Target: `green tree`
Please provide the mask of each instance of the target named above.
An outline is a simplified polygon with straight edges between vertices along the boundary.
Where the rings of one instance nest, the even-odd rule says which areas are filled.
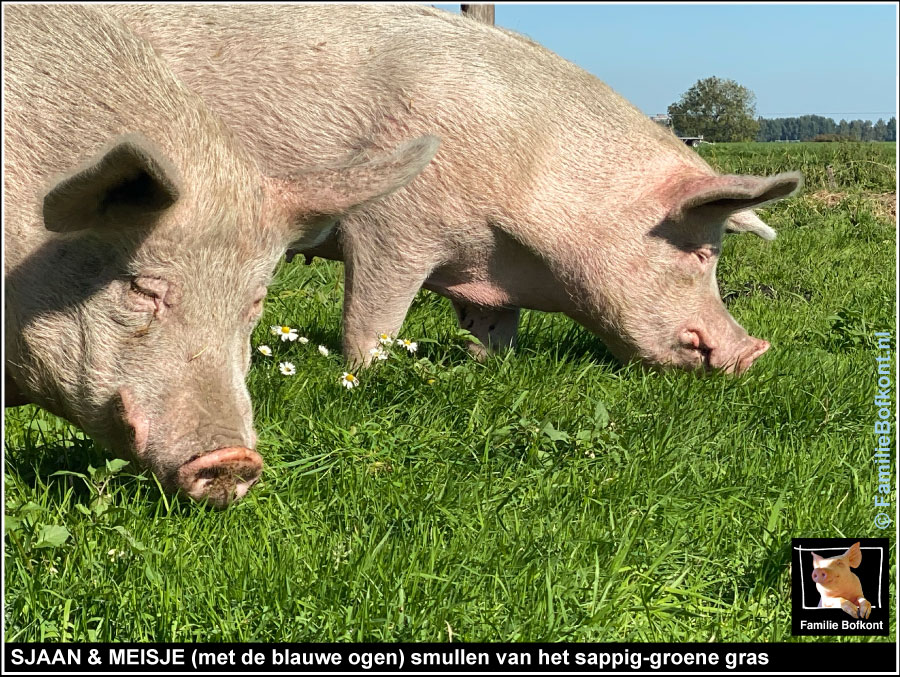
[[[694,136],[703,135],[705,140],[716,142],[735,141],[747,141],[755,139],[761,125],[756,118],[754,93],[733,80],[711,77],[700,80],[684,94],[679,101],[667,107],[677,133],[683,136]]]

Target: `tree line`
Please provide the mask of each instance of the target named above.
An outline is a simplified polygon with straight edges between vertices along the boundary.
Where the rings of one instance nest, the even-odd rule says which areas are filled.
[[[859,141],[896,141],[896,117],[891,117],[886,123],[884,119],[878,119],[874,124],[869,120],[860,119],[849,121],[843,119],[838,123],[831,118],[815,115],[805,115],[797,117],[766,119],[758,118],[760,126],[756,141],[852,140]]]
[[[817,115],[769,119],[756,116],[754,93],[733,80],[711,77],[700,80],[683,95],[679,101],[668,106],[668,122],[679,136],[702,136],[705,140],[713,142],[744,141],[896,141],[896,116],[887,121],[880,119],[874,123],[868,120],[836,121],[831,118]]]

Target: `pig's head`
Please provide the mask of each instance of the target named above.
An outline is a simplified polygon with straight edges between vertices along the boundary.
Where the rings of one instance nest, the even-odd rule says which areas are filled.
[[[142,137],[126,137],[99,157],[52,186],[43,201],[44,227],[57,233],[44,248],[43,259],[51,261],[44,276],[44,307],[25,325],[23,357],[37,367],[25,378],[34,400],[78,424],[118,454],[135,459],[156,474],[164,488],[221,507],[241,498],[260,475],[263,461],[257,451],[250,398],[245,383],[251,355],[249,337],[262,312],[264,296],[274,268],[290,242],[316,243],[346,211],[406,184],[432,159],[438,140],[428,136],[404,145],[393,153],[364,162],[319,168],[291,177],[262,179],[252,162],[223,159],[221,166],[177,167]]]
[[[861,560],[861,553],[859,541],[838,557],[825,558],[812,552],[814,570],[811,575],[813,581],[824,590],[840,590],[851,577],[857,577],[849,569],[859,567]]]
[[[752,232],[766,239],[774,239],[774,232],[749,210],[754,207],[786,197],[799,189],[803,179],[796,172],[766,178],[729,175],[700,175],[669,182],[655,189],[628,218],[642,224],[643,237],[634,240],[632,230],[623,228],[620,243],[615,247],[616,259],[603,263],[621,283],[616,285],[614,297],[606,301],[611,319],[609,329],[601,332],[610,348],[621,360],[637,358],[650,365],[723,370],[728,373],[742,373],[769,348],[768,342],[751,336],[732,318],[720,298],[716,278],[716,268],[725,229],[738,232]]]

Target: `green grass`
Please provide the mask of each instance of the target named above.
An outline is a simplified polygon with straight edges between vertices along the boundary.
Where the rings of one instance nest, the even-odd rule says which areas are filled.
[[[402,334],[421,341],[418,355],[400,354],[362,376],[362,385],[349,392],[339,385],[341,266],[326,262],[282,265],[253,342],[273,345],[274,359],[256,354],[249,380],[266,468],[262,481],[242,503],[222,513],[161,495],[153,478],[105,465],[106,454],[75,428],[33,407],[6,413],[6,640],[409,641],[481,641],[777,641],[790,639],[790,537],[883,536],[872,524],[875,356],[871,333],[894,330],[894,228],[871,194],[894,191],[894,144],[720,144],[703,150],[719,170],[766,173],[799,168],[809,177],[809,192],[761,213],[780,235],[772,244],[750,236],[728,236],[719,268],[720,288],[733,315],[750,331],[774,346],[745,377],[652,372],[616,364],[594,337],[563,316],[525,312],[517,352],[476,364],[464,351],[448,301],[420,292]],[[267,328],[278,322],[301,328],[310,345],[275,343]],[[826,164],[833,164],[839,195],[828,205],[810,195],[827,186]],[[297,376],[281,377],[276,362],[287,357],[298,366]],[[333,350],[327,359],[315,350],[320,342]]]

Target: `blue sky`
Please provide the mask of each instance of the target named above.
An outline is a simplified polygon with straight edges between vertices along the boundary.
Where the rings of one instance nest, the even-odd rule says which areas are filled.
[[[525,34],[597,76],[648,114],[662,113],[700,78],[714,76],[733,79],[755,92],[757,113],[764,117],[783,117],[812,114],[851,119],[886,119],[896,114],[897,12],[894,4],[812,4],[778,5],[757,3],[742,5],[690,4],[614,4],[496,4],[496,24]],[[443,9],[458,11],[459,5],[439,5]]]

